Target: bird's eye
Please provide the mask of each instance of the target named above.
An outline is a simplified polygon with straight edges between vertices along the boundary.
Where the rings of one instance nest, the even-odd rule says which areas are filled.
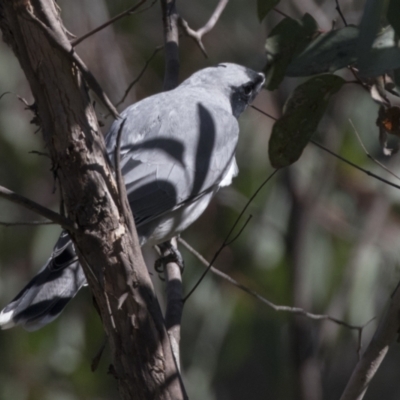
[[[249,83],[249,84],[244,85],[243,88],[243,92],[246,96],[250,96],[252,94],[253,90],[253,85]]]

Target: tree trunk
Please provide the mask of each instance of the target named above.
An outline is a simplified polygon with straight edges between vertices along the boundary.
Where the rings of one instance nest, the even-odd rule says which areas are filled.
[[[86,88],[88,84],[98,92],[99,88],[74,52],[68,40],[55,3],[51,0],[2,0],[0,4],[0,27],[5,42],[13,49],[28,79],[35,101],[34,107],[42,130],[46,146],[50,152],[61,189],[67,215],[76,228],[68,232],[74,242],[91,289],[98,305],[111,350],[113,362],[111,369],[117,380],[122,399],[185,399],[184,390],[179,373],[175,364],[161,311],[141,253],[135,228],[131,233],[129,222],[123,212],[122,202],[127,202],[126,193],[119,194],[112,170],[105,155],[105,144]]]

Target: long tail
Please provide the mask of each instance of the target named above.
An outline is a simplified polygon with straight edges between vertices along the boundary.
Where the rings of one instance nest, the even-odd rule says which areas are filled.
[[[38,329],[52,321],[60,314],[66,305],[86,282],[85,276],[79,263],[71,240],[66,232],[63,232],[60,237],[55,246],[52,254],[46,264],[39,272],[22,290],[0,313],[0,329],[7,329],[17,325],[22,325],[27,331],[33,331]]]

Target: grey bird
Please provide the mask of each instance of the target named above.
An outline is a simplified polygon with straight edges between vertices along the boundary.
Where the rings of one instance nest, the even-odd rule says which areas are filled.
[[[167,241],[184,230],[201,215],[219,188],[230,184],[238,172],[235,155],[239,132],[239,127],[237,119],[259,92],[264,81],[264,75],[236,64],[225,63],[197,71],[174,90],[154,95],[130,106],[121,113],[121,119],[115,121],[106,137],[107,150],[112,163],[119,128],[124,119],[125,124],[121,133],[121,169],[141,246],[153,246]],[[68,233],[62,232],[47,263],[39,272],[0,313],[0,327],[5,330],[19,324],[31,332],[54,320],[82,286],[87,283]]]

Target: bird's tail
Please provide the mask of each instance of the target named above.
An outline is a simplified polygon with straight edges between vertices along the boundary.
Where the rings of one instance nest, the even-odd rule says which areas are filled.
[[[46,264],[39,272],[22,290],[0,313],[0,329],[7,329],[17,325],[22,325],[27,331],[33,331],[38,329],[54,320],[62,311],[66,305],[86,282],[85,276],[76,256],[73,244],[67,233],[63,232],[60,237],[55,246],[52,254]]]

